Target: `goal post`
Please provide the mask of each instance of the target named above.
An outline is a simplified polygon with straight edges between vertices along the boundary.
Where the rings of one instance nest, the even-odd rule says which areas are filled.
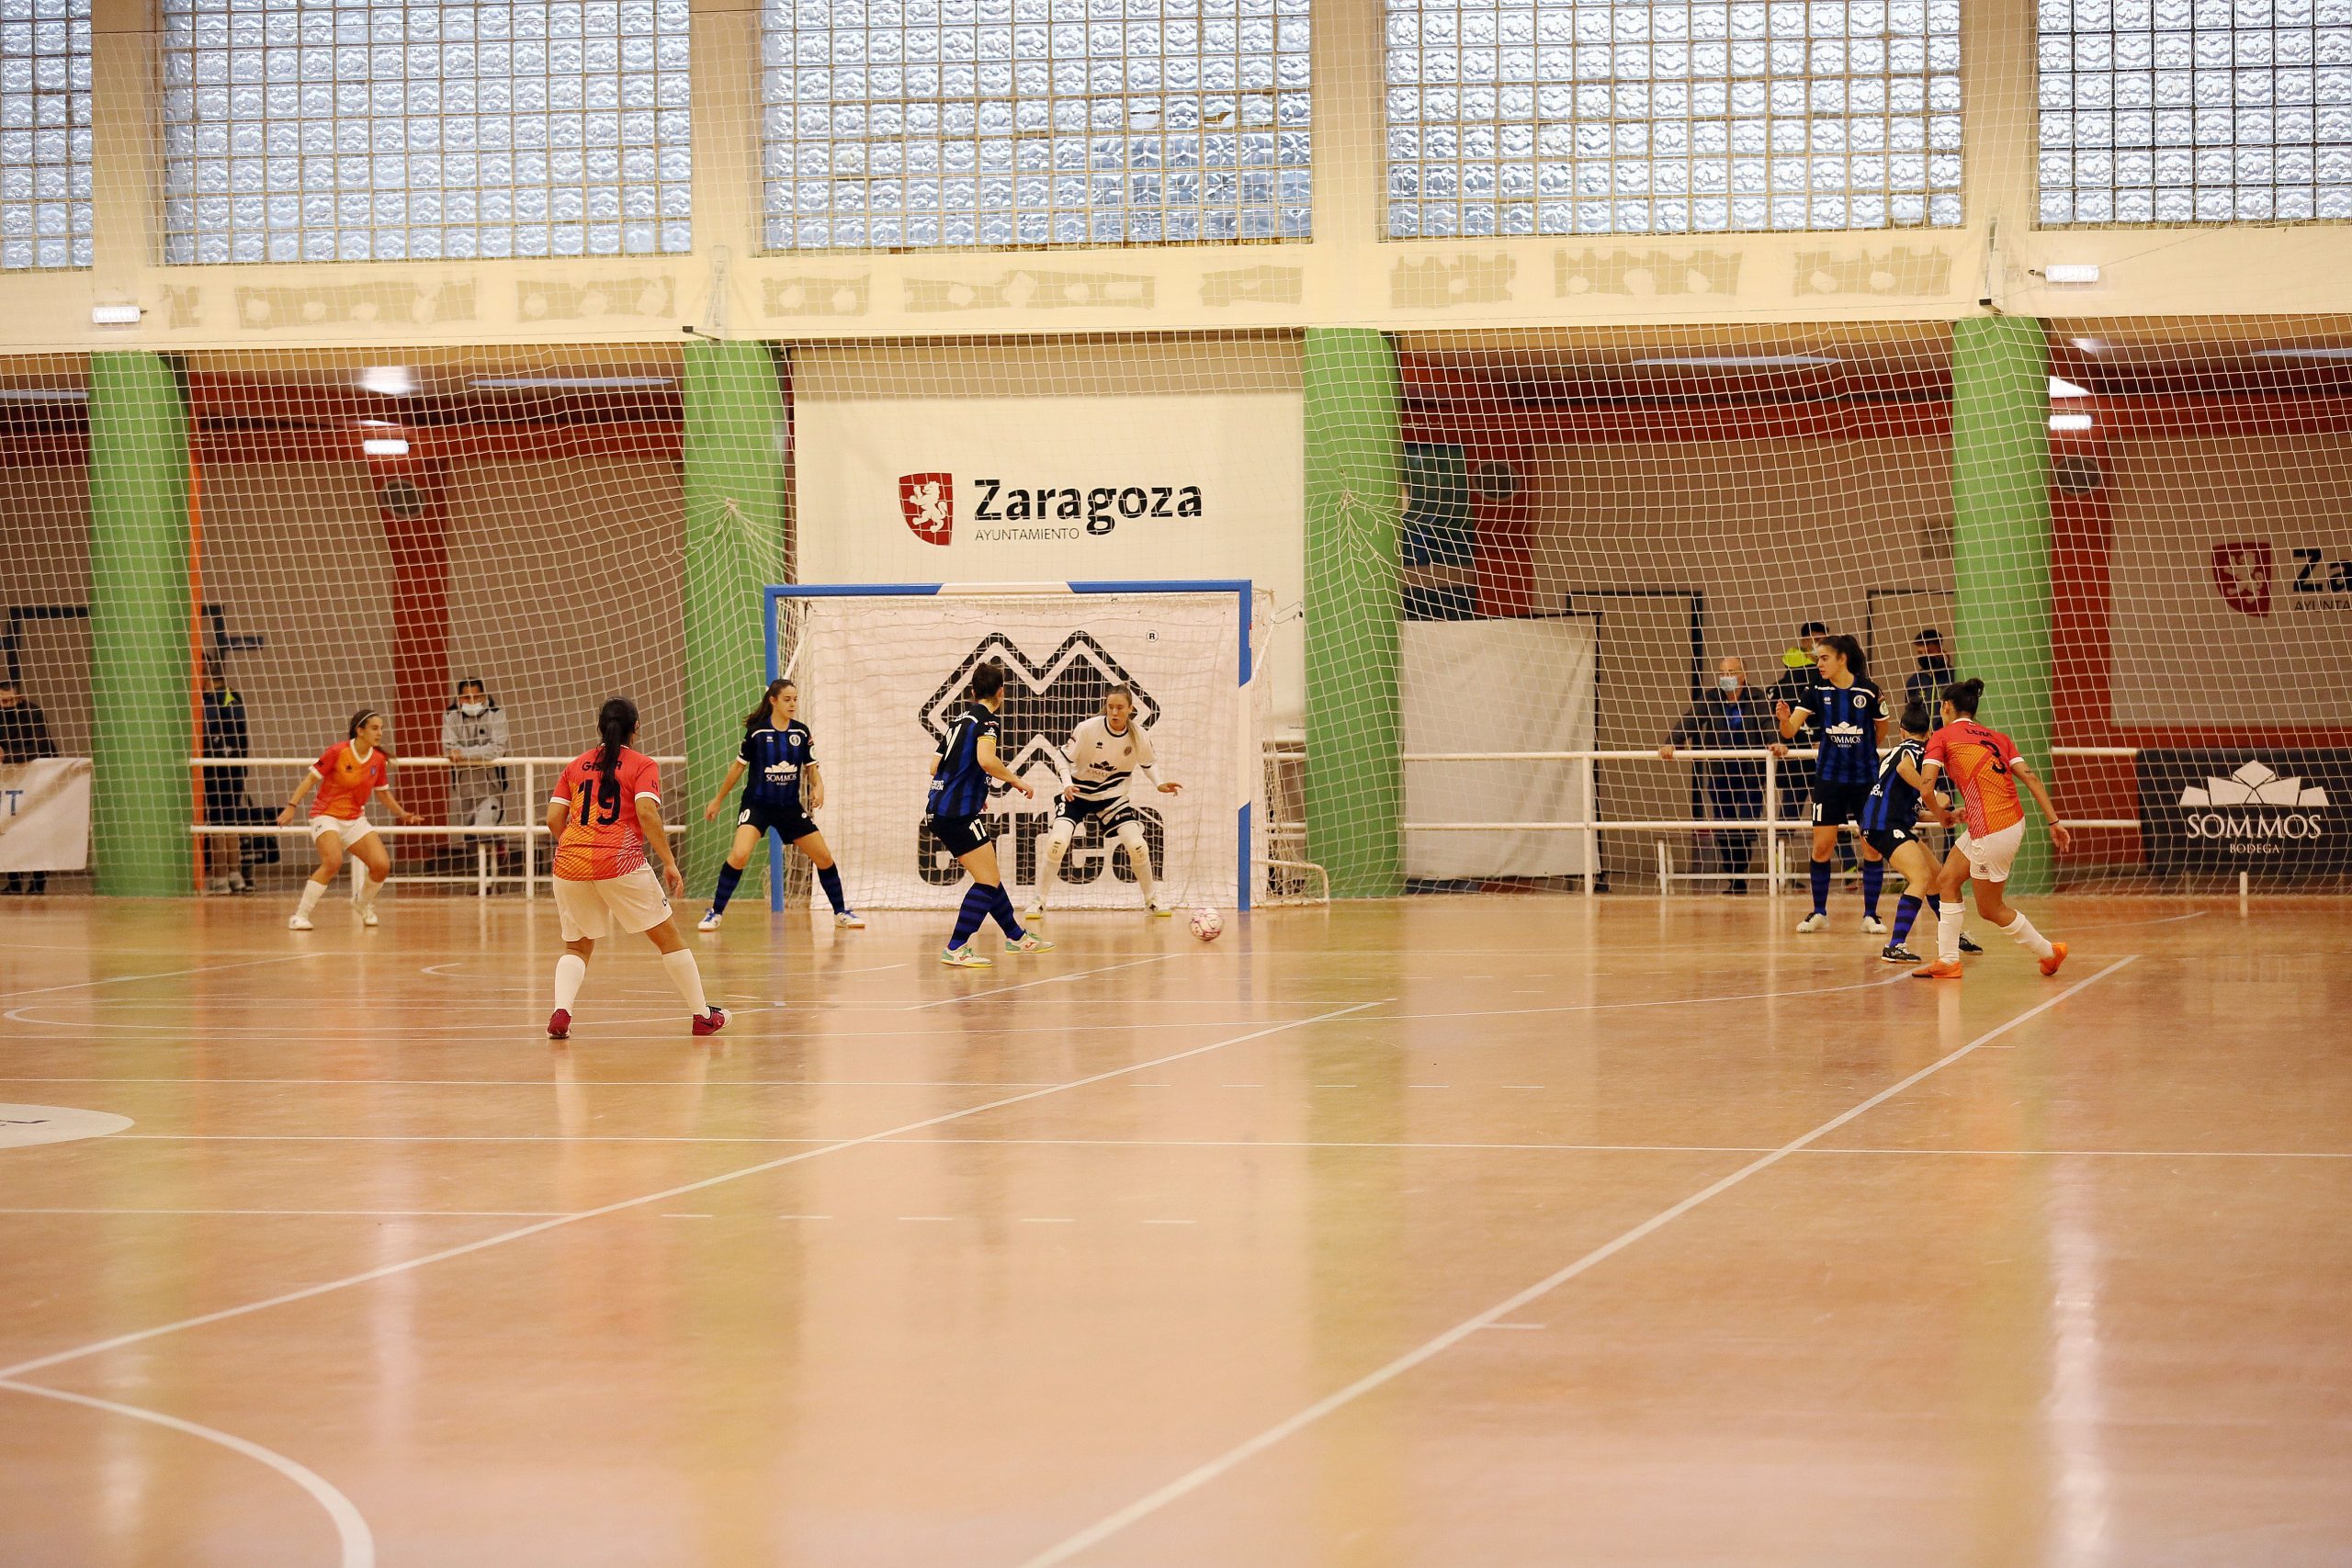
[[[854,907],[922,908],[952,907],[965,873],[920,827],[933,758],[976,667],[993,659],[1008,673],[1001,756],[1037,795],[1000,789],[990,796],[1003,880],[1025,906],[1043,863],[1037,846],[1050,822],[1058,782],[1046,749],[1060,750],[1114,684],[1134,689],[1137,723],[1151,738],[1160,778],[1184,785],[1182,795],[1159,795],[1138,774],[1130,798],[1144,823],[1163,901],[1251,907],[1261,829],[1261,694],[1253,630],[1257,605],[1250,580],[779,584],[763,590],[763,617],[768,677],[795,679],[825,785],[823,825]],[[1088,822],[1076,836],[1051,898],[1059,908],[1135,908],[1139,899],[1126,859]],[[781,847],[771,843],[770,904],[782,907]]]

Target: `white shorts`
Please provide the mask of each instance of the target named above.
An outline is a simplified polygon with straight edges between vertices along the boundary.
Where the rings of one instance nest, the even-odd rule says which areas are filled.
[[[1974,880],[1996,884],[2006,881],[2021,843],[2025,823],[2020,820],[1980,839],[1965,830],[1953,846],[1965,855]]]
[[[363,816],[349,820],[324,815],[315,815],[308,818],[309,829],[315,841],[333,834],[339,836],[341,846],[346,850],[376,830],[375,825]]]
[[[641,932],[670,919],[671,906],[651,867],[642,866],[617,877],[587,881],[557,878],[553,883],[555,902],[560,914],[563,941],[600,940],[611,935],[616,927],[623,933]]]

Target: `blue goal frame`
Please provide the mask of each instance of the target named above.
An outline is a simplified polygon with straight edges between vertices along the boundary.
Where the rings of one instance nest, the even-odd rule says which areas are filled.
[[[1138,580],[1023,582],[886,583],[766,585],[763,590],[761,610],[767,680],[772,682],[782,674],[778,608],[786,600],[822,598],[958,596],[1020,596],[1164,593],[1170,594],[1231,593],[1238,606],[1238,700],[1247,716],[1254,675],[1251,645],[1253,586],[1251,580]],[[1236,912],[1249,912],[1255,876],[1252,834],[1254,787],[1238,788]],[[768,835],[770,910],[780,911],[784,904],[783,844]],[[1236,759],[1240,779],[1250,779],[1263,767],[1261,757],[1245,756]]]

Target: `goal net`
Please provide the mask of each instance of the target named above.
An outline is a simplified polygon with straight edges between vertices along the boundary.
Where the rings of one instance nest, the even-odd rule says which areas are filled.
[[[1106,691],[1120,684],[1133,691],[1136,724],[1149,736],[1160,782],[1182,784],[1181,794],[1162,794],[1137,773],[1127,798],[1141,819],[1164,901],[1248,908],[1253,899],[1252,862],[1259,859],[1260,728],[1250,585],[1246,584],[1104,584],[776,587],[769,592],[774,667],[797,682],[822,773],[826,803],[820,820],[854,907],[948,908],[959,898],[966,874],[922,824],[933,761],[978,666],[994,661],[1006,671],[1000,756],[1036,795],[997,787],[989,807],[1001,874],[1023,902],[1035,895],[1042,863],[1039,851],[1068,770],[1055,766],[1080,724],[1099,713]],[[1058,908],[1136,908],[1141,898],[1125,855],[1090,819],[1079,829],[1049,897]]]

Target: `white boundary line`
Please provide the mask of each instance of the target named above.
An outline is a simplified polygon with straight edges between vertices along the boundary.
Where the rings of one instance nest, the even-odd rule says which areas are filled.
[[[340,1568],[373,1568],[377,1553],[371,1531],[357,1509],[341,1491],[306,1466],[245,1438],[175,1416],[81,1393],[0,1379],[0,1390],[62,1402],[148,1422],[221,1446],[276,1471],[306,1492],[328,1514],[340,1541]]]
[[[62,991],[183,976],[300,960],[322,955],[311,950],[224,964],[200,965],[168,971],[113,976],[40,987],[0,992],[0,999],[44,995]]]
[[[1439,1335],[1024,1562],[1020,1568],[1054,1568],[1205,1485],[1305,1428],[1439,1355],[1480,1330],[1507,1318],[1692,1210],[1795,1153],[2131,964],[2138,954],[2126,956],[1979,1036],[1835,1117],[1687,1197],[1501,1302]]]
[[[1394,998],[1380,998],[1350,1005],[1306,1019],[1287,1021],[1163,1056],[1128,1064],[1099,1073],[809,1149],[629,1199],[544,1220],[458,1246],[247,1303],[113,1337],[0,1369],[0,1382],[100,1353],[389,1278],[581,1222],[679,1197],[831,1154],[884,1142],[915,1132],[1199,1055],[1385,1005]]]

